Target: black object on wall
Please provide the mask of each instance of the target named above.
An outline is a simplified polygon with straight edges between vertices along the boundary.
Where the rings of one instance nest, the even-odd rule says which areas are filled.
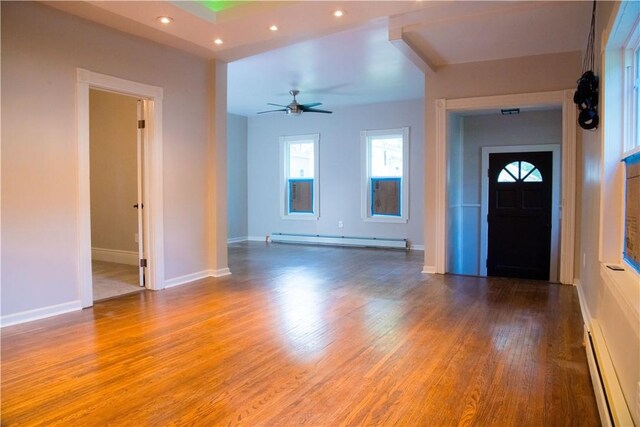
[[[595,29],[596,7],[596,1],[594,0],[593,4],[591,24],[586,51],[583,62],[582,75],[578,81],[578,85],[574,95],[574,102],[579,110],[578,123],[582,129],[591,130],[597,129],[599,122],[599,117],[597,109],[599,101],[599,77],[595,75],[593,70],[594,66],[594,51]]]

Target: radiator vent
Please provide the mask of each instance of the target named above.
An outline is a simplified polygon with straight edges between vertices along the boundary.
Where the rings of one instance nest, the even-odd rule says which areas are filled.
[[[318,235],[297,234],[276,233],[272,233],[269,238],[271,242],[280,243],[290,243],[341,246],[368,247],[381,248],[409,249],[409,247],[407,239],[379,238],[352,237],[342,236]]]

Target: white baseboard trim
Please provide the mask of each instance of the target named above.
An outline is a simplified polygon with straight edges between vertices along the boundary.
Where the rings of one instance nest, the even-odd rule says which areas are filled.
[[[424,265],[423,268],[422,273],[427,274],[436,274],[436,267],[434,266],[430,266]]]
[[[267,238],[267,236],[247,236],[246,240],[248,241],[265,242],[266,242]]]
[[[227,241],[228,244],[242,242],[246,241],[249,239],[248,236],[242,236],[244,237],[239,237],[229,238]]]
[[[584,294],[584,290],[579,279],[574,279],[574,285],[577,290],[581,312],[584,324],[587,331],[590,331],[592,318],[587,304],[586,303],[586,298]]]
[[[164,288],[169,288],[187,284],[199,280],[210,277],[214,277],[214,278],[226,276],[231,275],[231,271],[227,267],[222,269],[214,270],[206,270],[181,276],[171,279],[165,281]]]
[[[209,270],[205,270],[198,272],[189,274],[166,280],[165,279],[164,287],[165,289],[186,284],[198,280],[206,278],[211,276]]]
[[[229,268],[221,268],[223,269],[211,270],[209,271],[211,277],[220,277],[227,276],[232,274]]]
[[[411,245],[410,248],[412,250],[417,250],[424,251],[425,248],[424,245]]]
[[[139,257],[138,252],[111,249],[99,248],[92,248],[91,251],[93,260],[117,263],[137,266],[139,263]]]
[[[46,318],[74,311],[82,310],[82,302],[78,300],[69,302],[22,312],[8,315],[0,317],[0,327],[4,327],[28,322]]]

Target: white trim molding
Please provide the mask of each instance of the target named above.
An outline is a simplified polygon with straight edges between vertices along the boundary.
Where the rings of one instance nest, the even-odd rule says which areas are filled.
[[[424,265],[423,268],[422,273],[425,274],[435,274],[437,273],[436,268],[437,267],[433,266]]]
[[[146,256],[148,263],[148,289],[162,289],[164,282],[164,244],[163,221],[163,154],[162,119],[163,109],[162,105],[163,89],[161,88],[77,68],[76,73],[76,95],[78,172],[77,177],[77,214],[78,268],[77,279],[83,308],[93,305],[91,254],[90,199],[89,177],[90,173],[89,98],[89,89],[96,89],[130,95],[144,99],[147,124],[147,134],[144,140],[145,162],[144,172],[145,190],[144,194],[145,218],[144,236]]]
[[[139,257],[138,252],[132,251],[117,250],[113,249],[97,248],[92,248],[91,251],[92,260],[102,261],[136,266],[139,265]]]
[[[280,150],[280,157],[279,161],[280,167],[280,213],[281,219],[294,220],[318,220],[320,215],[320,178],[319,151],[320,133],[313,134],[280,136],[279,140]],[[314,156],[314,171],[312,191],[312,197],[313,213],[303,213],[289,212],[289,195],[288,180],[292,177],[289,177],[289,148],[291,144],[300,143],[308,143],[313,142]]]
[[[241,236],[243,237],[238,237],[228,238],[227,241],[228,244],[243,242],[249,240],[249,237],[247,236]]]
[[[435,264],[436,273],[443,274],[447,272],[447,245],[446,233],[448,222],[448,193],[447,182],[448,160],[447,151],[448,146],[447,121],[450,114],[455,113],[512,108],[545,107],[561,107],[563,116],[561,206],[561,222],[559,281],[564,284],[572,284],[574,276],[575,196],[576,152],[576,110],[572,100],[574,89],[557,91],[455,99],[436,99],[436,142],[435,146],[436,154],[435,187],[436,202],[435,229]]]
[[[190,284],[196,281],[211,277],[216,278],[231,275],[231,272],[229,268],[224,268],[217,270],[205,270],[198,272],[185,275],[170,279],[165,281],[164,285],[164,289],[166,289],[178,286]]]
[[[5,327],[42,319],[70,312],[74,311],[78,311],[82,309],[82,305],[80,300],[44,307],[8,315],[2,316],[0,320],[1,327]]]

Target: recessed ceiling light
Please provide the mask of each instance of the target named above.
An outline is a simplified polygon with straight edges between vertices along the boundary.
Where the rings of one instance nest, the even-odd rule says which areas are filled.
[[[278,26],[276,25],[271,25],[269,28],[270,31],[274,31],[274,32],[278,30]]]
[[[173,22],[173,18],[172,18],[168,16],[161,16],[156,19],[159,21],[159,22],[165,25],[167,25]]]
[[[214,41],[214,42],[216,45],[220,45],[223,44],[223,40],[219,38],[216,38]]]
[[[345,15],[345,11],[340,9],[338,9],[333,12],[333,16],[337,17],[341,17]]]

